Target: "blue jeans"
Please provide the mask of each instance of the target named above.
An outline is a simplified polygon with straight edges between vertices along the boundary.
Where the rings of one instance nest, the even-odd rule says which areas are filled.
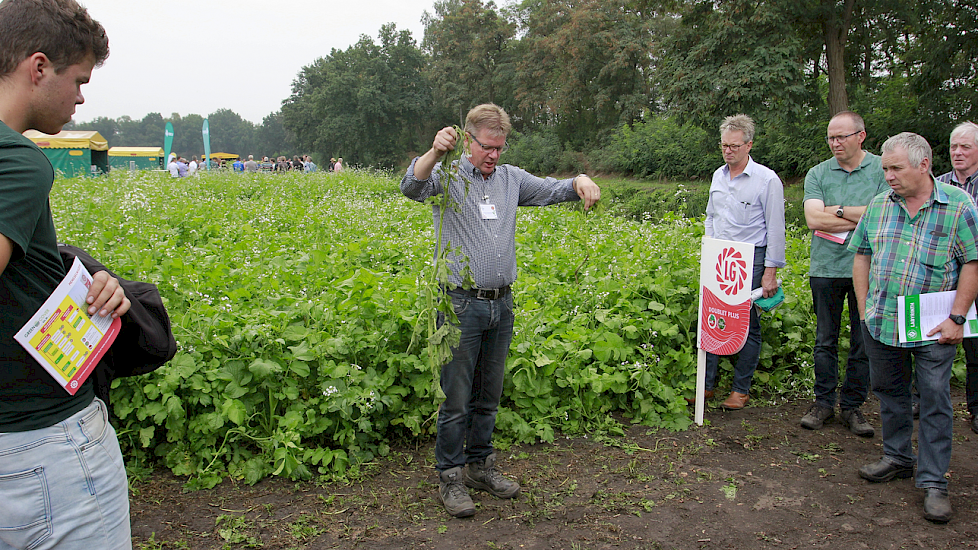
[[[852,278],[827,278],[809,277],[817,323],[814,350],[815,399],[817,404],[829,408],[834,408],[838,392],[840,396],[840,406],[843,411],[860,407],[866,401],[869,385],[869,364],[863,342]],[[845,380],[839,390],[838,344],[844,303],[848,301],[850,336],[850,348],[846,367]]]
[[[738,354],[737,362],[735,363],[732,390],[743,394],[749,394],[753,375],[759,361],[761,346],[761,331],[757,309],[758,308],[751,306],[748,336],[744,346]],[[765,269],[764,263],[766,247],[755,247],[751,289],[759,288]],[[719,356],[707,352],[706,363],[705,391],[713,390],[718,369]]]
[[[946,488],[947,482],[944,476],[949,468],[952,438],[952,409],[949,386],[952,365],[958,346],[937,343],[911,348],[893,347],[876,341],[862,322],[864,342],[870,365],[872,388],[880,403],[884,455],[883,460],[902,466],[912,466],[915,460],[911,440],[913,428],[911,385],[915,378],[920,394],[920,410],[916,483],[917,488]]]
[[[109,422],[105,405],[96,398],[89,406],[64,421],[49,427],[32,431],[0,433],[0,550],[20,549],[101,550],[131,549],[131,537],[127,477],[116,434]]]
[[[441,387],[447,397],[439,409],[435,452],[437,469],[441,471],[483,460],[493,452],[492,438],[498,406],[502,392],[505,364],[513,334],[514,319],[512,294],[493,300],[478,299],[449,291],[461,332],[459,345],[453,351],[453,357],[441,370]]]

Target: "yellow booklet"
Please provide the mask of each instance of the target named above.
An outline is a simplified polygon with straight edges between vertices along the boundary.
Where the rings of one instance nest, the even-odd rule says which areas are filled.
[[[118,334],[121,327],[121,319],[110,316],[88,316],[86,298],[93,279],[77,257],[68,273],[48,299],[14,337],[69,394],[74,395],[94,369]]]

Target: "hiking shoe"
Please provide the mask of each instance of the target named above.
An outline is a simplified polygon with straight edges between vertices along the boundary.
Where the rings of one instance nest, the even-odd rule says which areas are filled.
[[[859,469],[859,476],[862,478],[872,482],[887,482],[896,479],[905,479],[913,477],[914,470],[914,466],[904,466],[898,465],[886,460],[881,460],[864,466]]]
[[[465,476],[461,467],[456,467],[440,472],[439,473],[439,494],[446,509],[453,517],[468,517],[474,515],[475,511],[475,507],[463,480]]]
[[[499,498],[508,499],[517,496],[520,491],[520,484],[504,476],[495,469],[496,454],[492,453],[484,461],[468,463],[465,473],[465,485],[471,488],[483,490]]]
[[[861,437],[873,437],[875,433],[874,428],[867,422],[858,408],[841,411],[840,418],[843,425],[845,426],[854,434]]]
[[[943,489],[935,488],[928,488],[925,490],[924,507],[924,518],[932,522],[943,524],[948,523],[952,514],[952,510],[947,491]]]
[[[834,409],[829,407],[825,407],[816,403],[814,403],[800,421],[801,426],[807,429],[814,430],[821,429],[825,421],[833,417],[834,415]]]

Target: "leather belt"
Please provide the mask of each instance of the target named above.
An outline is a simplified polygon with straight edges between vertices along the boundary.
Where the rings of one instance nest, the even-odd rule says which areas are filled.
[[[482,300],[494,300],[504,297],[510,293],[511,287],[508,285],[504,287],[496,289],[471,289],[467,290],[463,288],[459,287],[449,291],[449,293],[456,293]]]

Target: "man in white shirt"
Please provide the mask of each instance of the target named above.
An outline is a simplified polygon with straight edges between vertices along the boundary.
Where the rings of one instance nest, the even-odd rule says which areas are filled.
[[[755,248],[752,284],[752,290],[763,286],[763,297],[771,297],[777,290],[777,269],[785,266],[785,231],[783,185],[776,172],[755,162],[750,156],[754,134],[754,123],[750,117],[740,114],[725,118],[720,126],[721,139],[720,147],[725,163],[713,174],[705,222],[705,233],[707,237],[753,244]],[[748,338],[738,357],[735,367],[731,395],[721,404],[726,410],[741,410],[747,403],[753,375],[759,360],[761,347],[761,332],[756,308],[751,308],[750,324]],[[707,353],[706,398],[712,397],[719,360],[719,356]]]

